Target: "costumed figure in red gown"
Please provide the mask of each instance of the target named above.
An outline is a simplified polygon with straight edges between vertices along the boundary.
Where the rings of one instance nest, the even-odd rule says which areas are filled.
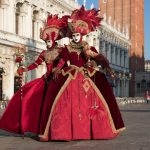
[[[49,81],[52,80],[53,76],[52,69],[56,66],[57,66],[59,59],[59,55],[62,49],[62,47],[57,46],[56,42],[54,41],[61,39],[63,36],[63,29],[67,26],[67,22],[66,18],[60,18],[59,19],[57,15],[50,15],[47,17],[47,21],[43,29],[41,29],[40,36],[41,39],[44,40],[47,46],[47,50],[43,50],[35,62],[27,67],[23,68],[19,68],[17,71],[20,75],[24,72],[32,70],[36,68],[43,63],[47,64],[46,65],[47,71],[41,78],[38,78],[26,84],[21,88],[22,90],[22,100],[21,97],[21,90],[18,90],[11,99],[3,115],[0,120],[0,129],[1,129],[16,133],[23,134],[26,132],[30,132],[36,134],[40,133],[41,116],[43,109],[44,102],[47,89],[49,85]],[[56,69],[55,72],[57,71]]]
[[[71,19],[68,23],[68,27],[73,39],[68,46],[67,44],[62,51],[61,56],[60,64],[64,64],[62,62],[69,64],[69,66],[62,69],[57,66],[56,68],[61,71],[56,82],[60,89],[55,97],[49,113],[47,113],[47,120],[44,129],[39,136],[41,138],[47,140],[67,140],[90,139],[111,139],[116,137],[119,133],[121,131],[125,129],[124,125],[113,91],[108,82],[104,73],[105,72],[109,74],[114,78],[114,75],[107,59],[102,54],[97,52],[95,48],[88,45],[88,43],[82,40],[82,36],[96,30],[99,25],[101,20],[98,16],[98,11],[95,9],[87,10],[82,6],[81,8],[73,11],[70,18]],[[99,71],[97,68],[98,65],[101,65],[101,69]],[[48,93],[50,93],[50,89]]]

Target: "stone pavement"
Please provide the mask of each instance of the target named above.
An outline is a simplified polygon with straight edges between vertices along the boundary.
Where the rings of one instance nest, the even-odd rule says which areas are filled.
[[[3,131],[0,131],[0,150],[150,150],[150,104],[132,104],[128,105],[120,106],[121,111],[126,125],[126,130],[119,135],[116,139],[110,140],[83,140],[79,141],[63,142],[39,142],[32,139],[26,136],[23,140],[21,137],[14,136],[13,134],[7,133]]]

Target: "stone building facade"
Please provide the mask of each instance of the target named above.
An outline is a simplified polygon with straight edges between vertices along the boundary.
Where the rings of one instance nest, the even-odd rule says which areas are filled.
[[[135,95],[138,96],[143,96],[146,90],[149,90],[150,92],[150,60],[146,60],[145,63],[145,71],[143,72],[137,72],[135,76],[136,77],[135,80],[136,85],[135,88]]]
[[[146,72],[150,72],[150,60],[146,60],[145,63],[145,70]]]
[[[143,97],[146,90],[149,90],[150,92],[150,72],[137,72],[137,73],[135,77],[135,84],[136,82],[135,91],[135,96],[139,96]]]
[[[0,99],[10,99],[14,93],[16,87],[15,82],[17,77],[16,74],[17,66],[15,63],[15,54],[16,50],[15,46],[19,44],[25,46],[25,52],[27,57],[25,57],[25,66],[33,62],[36,58],[36,57],[42,50],[46,48],[44,43],[39,37],[39,33],[40,29],[43,25],[48,13],[57,14],[60,16],[70,14],[74,9],[80,7],[76,0],[0,0]],[[128,39],[128,34],[122,33],[120,31],[115,25],[115,22],[113,28],[110,24],[110,20],[108,21],[104,20],[101,27],[95,32],[93,32],[83,38],[92,46],[95,46],[97,50],[98,50],[108,57],[109,60],[118,77],[115,82],[114,93],[115,91],[116,96],[128,96],[128,80],[129,70],[128,66],[129,64],[128,57],[129,53],[128,51],[130,43]],[[36,69],[25,74],[25,82],[29,81],[37,77],[39,77],[45,72],[45,68],[44,63]],[[67,38],[60,41],[60,44],[66,44],[70,41]]]
[[[106,19],[109,20],[111,17],[112,22],[115,22],[116,26],[118,26],[121,32],[125,32],[126,28],[128,28],[129,34],[129,38],[131,41],[131,45],[129,53],[130,59],[130,70],[132,74],[132,77],[130,83],[130,96],[135,96],[135,73],[139,72],[144,71],[144,0],[99,0],[99,4],[101,11],[101,13],[106,15]]]
[[[34,56],[40,52],[44,49],[45,49],[45,44],[39,37],[40,28],[42,27],[48,13],[55,14],[59,14],[59,16],[64,15],[70,14],[72,10],[80,6],[75,2],[75,0],[61,0],[0,0],[0,90],[0,99],[10,99],[14,92],[14,87],[16,71],[17,67],[14,60],[15,50],[15,46],[19,44],[24,45],[26,50],[26,52],[31,58],[28,63],[31,63],[34,58]],[[36,77],[40,76],[44,73],[45,69],[44,65],[41,65],[39,68],[27,73],[27,81]]]
[[[105,16],[104,19],[100,28],[100,34],[99,41],[100,43],[99,48],[102,53],[107,57],[110,63],[110,65],[113,69],[115,72],[117,77],[116,78],[113,84],[114,90],[115,95],[118,97],[128,97],[129,95],[129,80],[131,76],[129,70],[129,51],[130,43],[129,38],[127,33],[121,33],[115,25],[113,27],[109,21],[106,21]]]

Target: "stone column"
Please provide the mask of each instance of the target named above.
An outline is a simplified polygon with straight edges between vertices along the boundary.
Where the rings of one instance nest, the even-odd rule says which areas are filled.
[[[118,51],[117,60],[117,65],[120,66],[120,49],[121,48],[117,47],[117,53]]]
[[[107,57],[110,63],[111,59],[111,45],[110,42],[107,46]]]
[[[41,41],[40,36],[40,28],[44,27],[43,26],[42,20],[38,20],[37,23],[37,37],[38,41]]]
[[[26,17],[28,12],[28,6],[27,8],[28,4],[27,3],[23,3],[21,7],[20,5],[20,9],[18,19],[18,34],[22,36],[26,36],[28,31],[27,32],[28,28]]]
[[[119,90],[118,92],[119,88],[119,83],[118,82],[120,81],[116,80],[115,84],[116,82],[116,97],[119,97]]]
[[[27,7],[27,15],[25,19],[26,24],[25,22],[26,26],[26,30],[23,31],[25,31],[24,34],[25,35],[30,38],[32,37],[32,13],[33,13],[31,4],[27,4],[26,9]]]
[[[9,4],[9,0],[1,0],[0,7],[0,19],[1,17],[0,22],[1,22],[0,25],[0,29],[5,31],[9,31],[8,28],[9,22],[8,24],[9,17],[8,12]]]
[[[124,61],[125,57],[125,53],[123,48],[122,51],[122,60],[121,58],[122,62],[121,60],[121,66],[125,67]]]
[[[123,82],[125,81],[121,80],[120,81],[120,94],[122,98],[123,96],[124,91],[122,90],[124,90],[123,86],[124,88],[124,83]]]
[[[106,57],[106,42],[104,41],[102,42],[103,46],[102,52]]]
[[[38,24],[37,20],[33,22],[33,27],[34,25],[33,31],[34,29],[33,33],[34,35],[33,36],[34,40],[38,40]]]
[[[15,2],[16,1],[10,0],[9,4],[10,2],[10,5],[8,9],[8,16],[9,14],[8,19],[8,31],[12,33],[15,33],[15,29],[16,25],[15,27],[16,22],[15,17],[16,13],[15,15],[16,11]]]
[[[14,93],[14,61],[12,57],[11,59],[9,58],[10,59],[5,58],[4,71],[5,72],[3,76],[3,84],[4,82],[3,87],[3,93],[6,97],[6,98],[10,99]]]
[[[7,17],[8,19],[8,15],[7,11],[8,13],[8,8],[7,7],[3,7],[3,22],[4,22],[3,26],[3,30],[6,31],[8,30],[8,24]]]
[[[120,61],[119,65],[122,66],[122,62],[123,56],[122,49],[120,49]]]
[[[129,95],[129,89],[128,91],[129,87],[129,80],[126,80],[126,89],[125,87],[126,91],[125,93],[127,94],[124,96],[128,97]]]
[[[115,54],[115,61],[114,59],[115,65],[119,65],[117,64],[118,62],[118,50],[116,46],[114,46]]]
[[[34,40],[38,40],[41,41],[40,36],[40,28],[44,27],[43,26],[42,19],[43,21],[43,15],[44,15],[42,11],[41,10],[37,11],[34,15],[34,21],[33,19],[34,23],[33,22],[34,36],[33,34],[34,38],[33,36]]]
[[[113,44],[112,50],[112,54],[111,52],[112,56],[112,64],[116,64],[115,59],[116,61],[116,48]]]
[[[127,50],[126,49],[125,57],[126,55],[125,60],[125,67],[128,68],[129,68],[129,58]]]
[[[19,14],[18,19],[18,34],[21,36],[23,36],[23,15],[21,14]]]
[[[10,65],[11,63],[9,72],[10,78],[9,87],[12,87],[10,88],[9,89],[8,97],[11,98],[13,96],[14,92],[14,78],[16,70],[14,70],[15,66],[14,58],[12,58],[9,63]]]
[[[3,10],[0,6],[0,30],[3,30],[4,22],[3,23],[4,18],[3,14]]]
[[[121,81],[119,79],[118,82],[118,96],[121,96],[121,83],[120,85]]]

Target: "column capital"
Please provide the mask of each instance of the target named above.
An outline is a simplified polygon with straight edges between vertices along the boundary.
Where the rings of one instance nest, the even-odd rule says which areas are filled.
[[[1,0],[0,5],[0,7],[5,8],[7,8],[10,4],[9,0]]]
[[[27,2],[22,2],[24,3],[18,2],[16,5],[17,13],[21,16],[26,16],[28,13],[28,7],[32,5],[31,4]]]
[[[44,20],[45,15],[43,11],[39,9],[40,10],[34,10],[33,13],[34,18],[33,16],[34,20],[41,22],[43,20]]]

